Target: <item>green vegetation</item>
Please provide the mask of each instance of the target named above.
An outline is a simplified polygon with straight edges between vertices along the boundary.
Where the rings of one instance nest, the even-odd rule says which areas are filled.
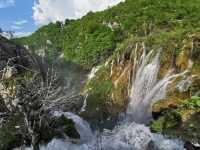
[[[155,132],[165,132],[165,130],[170,129],[172,129],[178,127],[179,124],[180,126],[181,120],[181,116],[178,112],[174,111],[167,113],[166,115],[159,118],[158,121],[157,121],[151,126],[151,130]]]
[[[64,133],[65,134],[71,138],[79,139],[80,137],[80,136],[76,129],[75,130],[75,125],[73,121],[72,120],[67,118],[63,115],[61,117],[57,118],[56,117],[51,120],[50,125],[52,128],[53,129],[58,129],[62,128]],[[48,133],[52,134],[51,132]],[[49,138],[48,135],[47,138]]]
[[[23,139],[21,138],[23,138],[22,133],[23,133],[22,128],[21,130],[20,124],[22,121],[19,116],[14,115],[8,118],[10,119],[4,123],[0,128],[0,149],[3,150],[8,150],[19,146],[23,143]],[[20,127],[20,128],[17,128],[17,126]]]
[[[159,47],[164,47],[166,42],[173,41],[176,43],[181,41],[187,33],[191,33],[200,31],[200,10],[200,4],[199,0],[192,0],[188,1],[182,0],[125,0],[127,1],[102,12],[93,13],[91,12],[81,19],[75,21],[73,20],[66,20],[65,26],[58,22],[54,24],[52,23],[41,28],[30,36],[24,38],[16,39],[16,41],[25,45],[29,45],[30,49],[37,50],[46,47],[47,43],[46,41],[49,40],[52,42],[52,48],[48,51],[64,51],[65,57],[66,59],[81,65],[85,68],[90,68],[106,60],[114,51],[118,43],[120,43],[130,35],[136,37],[148,39],[150,45],[156,44]]]
[[[20,44],[26,45],[34,52],[38,54],[44,53],[50,61],[62,54],[67,61],[71,61],[81,66],[86,69],[90,69],[93,67],[101,64],[100,68],[96,73],[95,77],[89,80],[85,86],[85,93],[87,93],[87,103],[86,110],[81,115],[88,119],[95,119],[100,122],[116,116],[125,109],[128,99],[128,87],[130,83],[131,74],[133,73],[132,68],[134,61],[132,57],[137,43],[139,55],[143,42],[148,50],[151,49],[157,50],[162,48],[161,60],[161,64],[159,75],[159,79],[166,75],[170,69],[174,68],[174,73],[180,73],[188,68],[190,59],[195,64],[190,68],[187,79],[188,81],[190,74],[193,81],[185,93],[179,93],[176,88],[179,78],[173,86],[174,90],[172,94],[168,96],[169,100],[165,109],[157,112],[160,112],[158,120],[153,121],[151,127],[152,131],[183,138],[184,140],[197,141],[200,139],[200,130],[199,126],[200,122],[200,97],[191,97],[191,95],[199,95],[200,79],[199,80],[200,66],[200,0],[194,0],[125,0],[127,1],[104,11],[95,13],[90,12],[82,18],[77,20],[66,20],[64,24],[60,22],[52,23],[42,27],[30,36],[16,39],[14,41]],[[74,138],[79,138],[80,136],[74,127],[74,123],[62,116],[60,120],[53,120],[52,124],[53,128],[62,128],[67,135]],[[44,135],[44,139],[49,136],[48,133]],[[15,135],[10,135],[12,140]],[[8,85],[14,82],[7,82]]]
[[[200,97],[194,96],[192,97],[191,98],[191,99],[184,101],[183,104],[184,107],[192,109],[197,108],[197,109],[200,108]]]
[[[112,90],[113,90],[113,85],[111,80],[109,76],[109,67],[101,66],[99,71],[97,72],[95,77],[90,80],[87,84],[85,88],[89,94],[87,98],[87,105],[86,112],[84,112],[85,115],[90,118],[95,116],[96,119],[103,120],[107,118],[109,114],[108,112],[109,110],[109,108],[108,108],[111,98],[110,98]],[[107,116],[104,116],[105,115]]]

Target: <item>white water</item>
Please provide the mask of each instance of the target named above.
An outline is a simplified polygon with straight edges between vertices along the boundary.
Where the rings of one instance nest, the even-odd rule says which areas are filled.
[[[127,123],[117,126],[115,129],[111,130],[106,130],[98,136],[94,134],[93,133],[93,138],[91,138],[89,143],[87,136],[86,139],[87,143],[78,143],[76,144],[72,142],[68,139],[54,139],[49,143],[45,146],[41,146],[41,150],[148,150],[148,149],[150,145],[150,141],[154,145],[150,147],[152,147],[156,150],[184,150],[183,144],[181,141],[177,140],[172,140],[164,138],[162,135],[152,134],[149,129],[149,128],[144,125],[138,124],[133,122],[131,123]],[[82,121],[80,122],[75,122],[77,123],[83,127],[86,128],[88,126],[84,127],[85,123],[85,121],[81,120],[83,119],[77,120],[78,116],[74,115],[72,115],[73,117],[76,121]],[[87,130],[79,130],[80,134],[82,135],[87,134]],[[24,150],[31,150],[33,149],[27,148]]]
[[[87,93],[84,99],[83,105],[80,111],[81,112],[82,112],[86,111],[87,103],[87,99],[88,95]]]
[[[179,74],[172,75],[172,70],[162,79],[158,81],[159,80],[157,80],[160,67],[159,54],[161,53],[159,53],[154,57],[152,61],[151,62],[152,51],[150,52],[146,55],[146,53],[145,48],[143,52],[143,53],[139,61],[135,59],[135,63],[133,70],[137,71],[136,72],[134,77],[133,75],[133,80],[130,97],[130,101],[127,110],[127,119],[139,123],[145,123],[149,122],[152,117],[151,115],[152,109],[151,111],[151,106],[153,103],[166,97],[166,93],[168,85],[177,77],[185,74],[187,71],[184,72]]]
[[[130,123],[128,122],[123,122],[112,130],[105,130],[101,133],[97,134],[98,133],[92,133],[91,129],[88,123],[78,116],[72,113],[64,112],[55,112],[54,115],[57,116],[65,115],[67,117],[71,119],[75,122],[75,126],[81,137],[81,141],[77,143],[73,143],[69,138],[63,139],[54,139],[49,143],[45,146],[44,145],[39,148],[42,150],[148,150],[148,149],[150,145],[149,143],[153,143],[152,150],[184,150],[183,144],[184,143],[178,140],[172,140],[164,138],[162,135],[154,134],[150,132],[149,128],[144,125],[135,123],[135,122]],[[27,148],[19,149],[20,148],[14,150],[32,150],[31,148]]]
[[[159,53],[151,60],[152,52],[146,55],[145,50],[139,60],[135,59],[137,63],[134,65],[135,75],[133,75],[133,82],[131,90],[130,98],[130,102],[127,109],[127,119],[119,125],[112,130],[104,130],[104,132],[97,134],[98,133],[93,133],[88,123],[78,116],[72,113],[55,112],[54,115],[57,116],[65,115],[67,117],[71,119],[75,122],[75,126],[80,135],[81,138],[79,143],[74,143],[68,139],[63,140],[59,139],[53,139],[49,144],[45,146],[41,146],[41,150],[146,150],[150,147],[149,143],[153,143],[153,149],[158,150],[184,150],[183,142],[176,140],[171,140],[166,138],[161,135],[151,133],[149,128],[144,125],[137,123],[143,123],[147,121],[151,118],[151,104],[158,100],[162,99],[165,97],[168,84],[174,80],[178,76],[183,75],[187,72],[180,73],[182,74],[171,75],[171,73],[167,74],[162,80],[158,81],[157,78],[160,66],[159,63]],[[91,78],[95,75],[94,70],[90,78]]]
[[[68,118],[73,120],[75,124],[76,129],[80,135],[81,142],[84,143],[90,143],[92,139],[93,141],[94,137],[94,136],[88,123],[85,121],[80,117],[72,113],[68,112],[54,112],[54,115],[59,117],[59,116],[63,115]]]
[[[95,77],[95,75],[97,72],[102,66],[96,66],[98,67],[93,67],[89,75],[88,74],[88,79],[91,79]]]

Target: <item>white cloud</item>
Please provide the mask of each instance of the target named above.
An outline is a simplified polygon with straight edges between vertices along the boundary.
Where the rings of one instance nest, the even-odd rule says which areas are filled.
[[[32,32],[15,32],[14,35],[14,37],[18,37],[16,38],[20,37],[24,37],[28,36],[32,34]]]
[[[15,30],[19,30],[23,28],[24,26],[28,21],[26,20],[19,20],[14,22],[13,21],[13,25],[11,25],[11,28]]]
[[[4,8],[8,7],[16,5],[15,4],[15,0],[0,0],[0,8]]]
[[[18,30],[24,28],[21,26],[11,25],[11,28],[15,30]]]
[[[126,1],[124,0],[38,0],[38,1],[34,3],[33,10],[33,17],[37,25],[38,24],[46,24],[50,22],[54,22],[58,20],[60,21],[64,21],[66,18],[71,19],[75,19],[80,18],[85,15],[90,11],[96,12],[94,11],[100,11],[105,9],[109,7],[117,4],[122,1]]]
[[[27,23],[27,20],[18,20],[20,21],[15,21],[14,24],[18,26],[19,26],[23,25]]]

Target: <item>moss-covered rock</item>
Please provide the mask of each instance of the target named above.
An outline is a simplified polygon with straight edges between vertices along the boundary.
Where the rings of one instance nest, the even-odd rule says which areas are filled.
[[[169,86],[167,91],[167,95],[165,99],[159,101],[154,104],[153,103],[152,113],[155,119],[156,118],[164,112],[169,109],[175,109],[179,107],[183,102],[185,99],[189,99],[192,95],[194,95],[198,96],[200,93],[200,76],[193,74],[191,76],[191,71],[188,75],[187,73],[186,76],[180,77],[173,81]]]
[[[182,138],[183,140],[192,142],[196,143],[200,143],[200,126],[199,128],[200,120],[200,97],[190,97],[192,98],[183,101],[182,103],[178,108],[169,110],[164,113],[163,114],[160,118],[152,123],[151,127],[152,131],[161,133],[174,137]]]
[[[54,134],[51,136],[55,136],[55,135],[59,137],[60,136],[66,135],[71,138],[78,139],[80,138],[80,136],[75,127],[75,123],[70,119],[67,118],[63,115],[59,117],[56,117],[52,118],[50,124],[51,130],[52,131],[48,133],[50,134]]]
[[[131,76],[132,66],[131,57],[132,47],[128,47],[123,45],[120,45],[120,46],[116,53],[111,57],[110,57],[106,63],[101,65],[93,78],[89,79],[84,89],[84,92],[87,93],[87,102],[86,111],[82,113],[83,116],[88,119],[94,119],[98,121],[104,121],[108,119],[113,119],[118,117],[119,113],[125,111],[127,103],[128,103],[128,95]]]

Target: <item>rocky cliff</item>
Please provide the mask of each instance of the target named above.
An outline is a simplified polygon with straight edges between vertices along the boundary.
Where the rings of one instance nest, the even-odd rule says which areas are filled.
[[[157,48],[152,52],[155,54],[160,52],[160,67],[157,81],[162,79],[170,74],[175,76],[172,81],[168,84],[165,99],[159,101],[154,104],[152,108],[153,118],[159,121],[153,121],[152,130],[158,132],[163,132],[164,134],[171,135],[168,129],[178,132],[172,135],[176,137],[181,137],[185,140],[193,141],[193,140],[197,142],[198,136],[199,138],[198,118],[193,118],[198,117],[199,109],[199,99],[193,100],[192,96],[198,97],[200,92],[200,86],[199,82],[200,76],[200,56],[199,37],[200,39],[199,33],[193,33],[191,34],[185,34],[184,39],[176,43],[170,39],[161,46],[154,43],[148,39],[130,38],[116,49],[116,52],[104,63],[93,69],[83,92],[86,96],[86,110],[81,114],[90,120],[95,120],[101,122],[108,122],[108,120],[116,120],[120,113],[125,113],[126,107],[130,100],[130,89],[132,84],[134,84],[132,80],[135,73],[136,58],[141,56],[144,48],[149,51],[153,48]],[[187,103],[191,104],[193,106],[185,107]],[[173,116],[174,112],[178,112],[178,119],[176,113],[173,119]],[[162,124],[169,124],[173,123],[168,127]],[[172,117],[169,120],[165,115]],[[163,115],[165,119],[163,120]]]

